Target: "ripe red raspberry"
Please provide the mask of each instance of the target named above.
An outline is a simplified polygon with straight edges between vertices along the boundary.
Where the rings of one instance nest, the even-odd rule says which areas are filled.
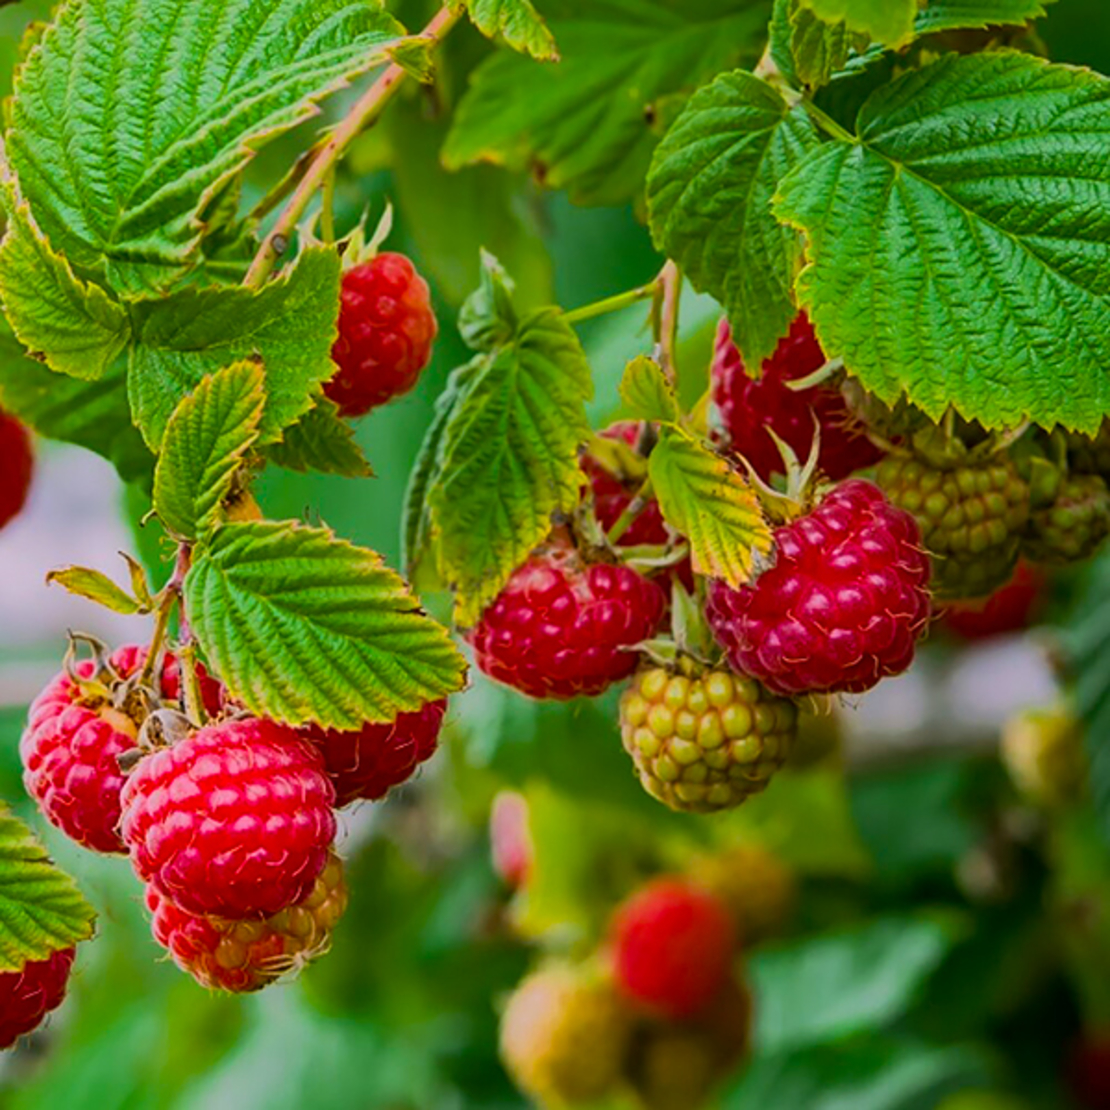
[[[319,751],[295,731],[265,719],[245,718],[210,725],[142,760],[127,779],[123,790],[121,831],[137,875],[187,912],[236,919],[269,917],[307,897],[322,869],[335,833],[334,790],[326,776]]]
[[[946,629],[962,639],[973,642],[1025,630],[1034,618],[1046,584],[1045,574],[1027,561],[1021,560],[1010,581],[983,600],[950,604],[941,613],[941,622]]]
[[[337,809],[359,799],[376,800],[385,796],[390,789],[407,781],[419,765],[430,759],[435,752],[447,705],[446,699],[426,704],[420,711],[400,714],[392,723],[364,725],[360,731],[342,731],[311,726],[302,730],[302,734],[318,746],[323,756],[326,772],[335,789]]]
[[[765,481],[784,472],[782,456],[768,429],[789,445],[804,463],[813,446],[815,417],[821,433],[819,468],[834,481],[879,462],[883,453],[867,438],[863,427],[851,413],[838,388],[824,384],[800,391],[791,390],[787,383],[804,378],[821,368],[827,361],[806,313],[797,316],[787,337],[782,340],[773,355],[765,361],[758,381],[749,376],[726,319],[720,320],[712,370],[713,400],[720,413],[727,443],[733,452],[745,458]]]
[[[490,834],[493,869],[506,885],[515,890],[525,885],[532,870],[534,853],[529,826],[529,813],[527,800],[523,795],[510,791],[501,791],[494,800],[490,816]]]
[[[615,525],[635,497],[642,481],[626,481],[606,470],[598,460],[588,453],[582,457],[581,465],[592,486],[596,516],[601,527],[607,531]],[[664,545],[669,541],[669,535],[657,501],[653,499],[635,519],[618,541],[619,546]],[[620,421],[600,432],[601,437],[626,444],[631,447],[636,445],[643,424],[635,421]]]
[[[776,530],[776,563],[753,584],[736,590],[717,580],[711,584],[706,615],[734,670],[752,675],[777,694],[794,695],[809,692],[864,692],[886,677],[906,671],[913,659],[916,641],[928,624],[930,562],[921,547],[921,534],[911,514],[892,506],[874,484],[856,478],[834,488],[810,514]]]
[[[339,406],[342,417],[357,417],[411,390],[428,363],[438,327],[430,302],[429,288],[407,257],[387,251],[347,271],[343,277],[337,339],[331,355],[340,370],[324,387],[325,394]]]
[[[0,410],[0,506],[0,529],[18,515],[25,504],[31,481],[33,469],[33,454],[30,434],[24,425],[14,417]]]
[[[145,647],[125,644],[108,658],[109,672],[97,677],[95,662],[86,659],[75,667],[80,684],[63,671],[46,687],[30,708],[28,723],[20,742],[25,787],[49,821],[76,842],[91,850],[107,853],[127,853],[118,831],[124,777],[117,758],[136,747],[137,722],[114,703],[114,686],[138,673],[146,658]],[[164,656],[160,694],[171,702],[180,697],[179,661],[172,654]],[[202,672],[202,689],[209,712],[218,713],[222,699],[222,686]]]
[[[624,566],[584,563],[576,551],[565,545],[552,545],[537,551],[517,571],[468,637],[475,650],[477,664],[484,673],[532,697],[566,699],[576,696],[595,696],[636,669],[638,656],[632,647],[656,633],[666,610],[666,595],[658,585]]]
[[[146,905],[152,916],[152,931],[157,942],[168,950],[177,965],[205,988],[239,993],[257,990],[299,969],[327,951],[333,928],[346,910],[348,898],[341,859],[332,851],[324,868],[306,899],[263,921],[237,921],[200,916],[183,910],[150,886],[146,892]]]
[[[610,925],[609,938],[617,987],[627,998],[652,1013],[675,1020],[688,1019],[706,1010],[722,991],[730,977],[736,935],[732,917],[722,901],[699,887],[680,879],[662,878],[645,885],[618,908]]]
[[[48,1014],[60,1005],[64,997],[76,950],[71,947],[53,952],[46,960],[28,962],[21,971],[0,973],[0,1051],[9,1048],[22,1036],[36,1029]]]

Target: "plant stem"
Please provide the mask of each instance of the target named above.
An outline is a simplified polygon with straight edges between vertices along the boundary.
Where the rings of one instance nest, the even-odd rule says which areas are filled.
[[[580,307],[564,314],[564,319],[571,324],[577,323],[615,312],[652,298],[656,295],[659,282],[658,278],[648,284]]]
[[[184,712],[190,723],[197,727],[203,727],[207,722],[208,718],[197,668],[196,645],[191,642],[184,645],[180,651],[180,669]]]
[[[668,261],[660,273],[656,286],[656,300],[653,318],[656,341],[656,359],[669,382],[675,386],[677,371],[676,352],[682,280],[681,272],[676,262]]]
[[[265,238],[252,263],[244,281],[248,288],[257,288],[263,284],[290,243],[297,225],[317,191],[356,137],[375,122],[403,84],[408,72],[394,62],[386,69],[339,123],[313,160],[287,202],[273,228]],[[463,7],[451,2],[443,5],[421,34],[433,46],[441,41],[462,17]]]
[[[617,544],[649,504],[652,496],[652,480],[648,478],[606,535],[608,542],[612,545]]]
[[[138,678],[138,686],[149,686],[153,679],[158,660],[162,652],[172,617],[181,600],[184,580],[191,564],[191,547],[187,544],[181,544],[178,549],[173,575],[159,597],[155,626],[144,663]]]
[[[855,144],[859,142],[858,137],[850,133],[815,104],[807,97],[802,100],[808,113],[817,125],[830,136],[846,143]]]
[[[336,239],[334,211],[336,184],[336,169],[333,164],[324,181],[321,215],[321,231],[326,243],[334,243]]]

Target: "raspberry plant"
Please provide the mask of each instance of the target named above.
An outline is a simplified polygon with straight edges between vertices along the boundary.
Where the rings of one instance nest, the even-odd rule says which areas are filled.
[[[812,823],[820,841],[850,808],[834,738],[806,768],[795,754],[840,704],[909,669],[935,616],[967,638],[1020,630],[1045,579],[1097,557],[1110,528],[1107,456],[1110,270],[1110,83],[1095,71],[1054,62],[1037,29],[1052,0],[397,0],[64,0],[24,36],[4,116],[1,158],[0,528],[26,510],[34,434],[96,451],[117,469],[141,529],[122,584],[103,567],[61,566],[48,581],[122,616],[146,621],[140,642],[108,647],[75,632],[61,672],[33,702],[20,747],[25,788],[49,824],[84,848],[131,857],[157,941],[204,988],[240,993],[271,985],[341,942],[347,896],[401,882],[397,865],[342,870],[345,834],[404,820],[409,796],[436,814],[450,797],[480,826],[497,787],[521,787],[495,822],[497,870],[515,894],[502,923],[559,950],[518,989],[503,1017],[507,1071],[530,1097],[572,1104],[617,1093],[637,1107],[696,1107],[741,1063],[751,1041],[751,1002],[734,950],[786,928],[799,895],[791,868],[747,843],[710,850],[712,811],[746,835]],[[22,1036],[59,1004],[76,945],[92,935],[93,910],[5,808],[0,828],[0,1041]],[[678,862],[714,905],[701,954],[715,957],[694,1001],[662,998],[690,970],[670,911],[648,922],[644,960],[607,951],[600,917]],[[387,495],[376,499],[372,465],[387,483],[405,481],[400,567],[323,522],[315,502],[295,520],[266,496],[292,473],[315,495],[343,478],[360,520],[394,515]],[[1106,717],[1104,632],[1083,623],[1056,654],[1077,670],[1076,710],[1093,734]],[[625,220],[647,265],[609,266],[620,246],[561,234],[559,194]],[[1067,797],[1110,828],[1110,773],[1104,751],[1086,753]],[[613,791],[634,815],[620,852],[595,859],[590,805]],[[924,919],[907,928],[926,971],[956,942]],[[1052,829],[1052,858],[1077,864],[1089,827]],[[455,826],[430,819],[421,859],[433,867]],[[593,272],[636,274],[591,298],[578,289]],[[1069,870],[1055,895],[1063,908],[1089,893]],[[1084,1024],[1110,1023],[1110,1000],[1084,998]],[[389,438],[423,440],[406,475]],[[852,843],[829,878],[861,881]],[[543,792],[550,777],[574,797],[570,818]],[[1020,820],[990,822],[1016,856]],[[559,295],[542,239],[560,242]],[[410,404],[435,397],[431,419],[418,429]],[[1073,965],[1110,944],[1082,936]],[[552,865],[552,840],[581,846]],[[531,733],[508,757],[500,734]],[[420,790],[381,803],[419,773]]]

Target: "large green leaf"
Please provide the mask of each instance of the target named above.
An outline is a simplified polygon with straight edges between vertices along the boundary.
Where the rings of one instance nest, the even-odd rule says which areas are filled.
[[[912,37],[915,17],[918,9],[917,0],[800,0],[801,4],[823,20],[830,23],[844,22],[849,31],[864,34],[887,45],[896,47],[904,44]]]
[[[5,805],[0,802],[0,973],[20,970],[27,961],[45,959],[53,952],[92,937],[96,915],[69,876],[54,866],[43,847]]]
[[[195,253],[202,236],[202,212],[262,144],[315,113],[318,100],[386,58],[385,45],[397,37],[400,27],[372,0],[67,0],[18,73],[10,113],[8,152],[36,218],[53,245],[82,268],[105,267],[110,285],[137,289],[167,282]]]
[[[466,7],[475,26],[485,35],[503,39],[508,45],[521,52],[543,60],[553,60],[559,57],[553,36],[530,0],[465,0]]]
[[[563,59],[559,66],[537,66],[527,59],[507,53],[491,57],[476,70],[470,90],[462,100],[443,153],[449,168],[484,160],[518,169],[529,168],[551,188],[567,187],[576,201],[613,204],[639,193],[657,136],[651,124],[660,101],[697,87],[700,82],[730,66],[755,63],[763,48],[771,0],[557,0],[544,6]]]
[[[1009,51],[969,57],[949,56],[874,93],[858,115],[858,140],[832,142],[807,157],[783,182],[775,211],[808,235],[807,264],[797,288],[829,357],[840,356],[865,386],[890,403],[903,393],[936,418],[950,407],[993,428],[1026,420],[1093,431],[1110,408],[1110,330],[1105,327],[1110,296],[1110,166],[1103,155],[1110,137],[1110,80]]]
[[[233,480],[247,453],[256,440],[265,403],[264,370],[257,362],[237,362],[203,379],[194,391],[179,404],[168,424],[155,472],[153,498],[154,508],[169,532],[181,540],[195,540],[218,522],[221,505],[231,491]]]
[[[150,445],[158,447],[169,418],[180,401],[208,374],[238,360],[260,357],[265,364],[267,400],[260,431],[260,443],[278,441],[281,432],[311,408],[318,385],[336,373],[330,354],[335,337],[339,302],[340,260],[334,248],[316,246],[305,249],[291,270],[257,291],[241,287],[187,288],[164,298],[140,300],[131,306],[135,338],[131,349],[128,381],[134,419]]]
[[[781,180],[819,140],[803,108],[790,109],[778,91],[748,72],[726,73],[694,95],[657,149],[648,179],[647,194],[652,232],[657,245],[682,265],[695,288],[712,293],[727,309],[737,343],[749,365],[758,367],[774,350],[796,314],[792,287],[801,256],[800,236],[774,219],[770,203]]]
[[[348,730],[368,721],[384,721],[460,690],[465,680],[466,665],[444,628],[423,613],[406,583],[373,552],[337,539],[329,530],[288,523],[254,522],[225,524],[199,549],[185,584],[186,610],[199,643],[234,697],[253,712],[296,724],[312,721]]]
[[[915,33],[919,35],[954,29],[983,28],[1000,25],[1021,25],[1045,15],[1047,6],[1056,0],[930,0],[929,4],[916,16]]]

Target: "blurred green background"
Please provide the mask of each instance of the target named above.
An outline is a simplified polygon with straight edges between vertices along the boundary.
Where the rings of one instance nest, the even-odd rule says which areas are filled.
[[[365,806],[341,818],[352,904],[328,956],[294,982],[245,999],[209,996],[173,966],[151,940],[139,890],[126,861],[86,856],[43,825],[22,793],[17,745],[28,699],[58,666],[66,627],[91,627],[116,637],[146,635],[142,622],[101,621],[86,608],[40,594],[44,572],[65,561],[109,563],[145,507],[104,465],[76,450],[44,444],[30,512],[0,538],[0,790],[80,882],[100,912],[99,937],[82,947],[68,1002],[21,1051],[0,1056],[0,1108],[14,1110],[495,1110],[524,1106],[496,1061],[497,1006],[530,965],[538,942],[516,936],[489,858],[486,822],[491,797],[505,785],[524,789],[533,804],[538,856],[536,886],[516,915],[532,936],[566,946],[589,945],[615,902],[642,877],[703,843],[726,844],[741,833],[771,844],[804,878],[804,898],[794,933],[751,956],[758,1012],[755,1058],[722,1095],[729,1110],[1010,1110],[1069,1106],[1060,1075],[1082,1025],[1110,1021],[1110,884],[1104,841],[1084,811],[1046,821],[1019,804],[992,751],[999,724],[1009,711],[1052,693],[1042,649],[1030,638],[969,655],[936,643],[913,675],[849,716],[850,777],[831,764],[787,773],[761,798],[720,821],[670,815],[641,793],[619,745],[614,698],[567,706],[536,705],[481,680],[454,702],[442,752],[416,781],[381,806]],[[369,483],[269,471],[256,491],[268,516],[317,518],[398,563],[400,507],[409,470],[448,372],[468,357],[452,322],[477,277],[479,247],[491,249],[515,276],[524,301],[575,307],[649,280],[662,264],[633,210],[581,209],[493,168],[446,175],[436,161],[446,127],[443,103],[413,89],[355,149],[339,183],[340,220],[349,227],[367,206],[374,221],[389,200],[397,211],[391,247],[411,254],[433,285],[442,326],[435,359],[415,393],[363,420],[358,433],[378,476]],[[592,415],[600,427],[619,412],[616,383],[625,362],[648,345],[643,311],[631,311],[581,329],[598,378]],[[1095,0],[1058,0],[1042,30],[1054,57],[1110,71],[1110,9]],[[691,394],[701,392],[716,314],[714,305],[692,295],[685,300],[680,369]],[[449,103],[489,46],[465,29],[450,42],[443,98]],[[49,9],[36,1],[0,9],[0,68],[8,75],[23,27]],[[256,184],[281,175],[316,128],[310,126],[265,151],[251,173]],[[160,545],[147,529],[135,541],[157,566]],[[426,5],[399,4],[401,18],[416,26]],[[1061,588],[1061,612],[1082,583]]]

